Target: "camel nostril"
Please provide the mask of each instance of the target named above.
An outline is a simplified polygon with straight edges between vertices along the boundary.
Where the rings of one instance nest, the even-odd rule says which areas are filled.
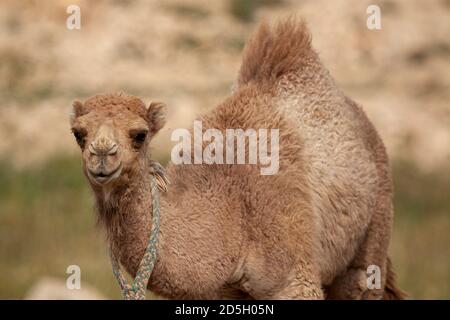
[[[88,149],[92,156],[93,155],[97,155],[97,153],[95,149],[91,143],[88,148]]]
[[[114,144],[107,153],[109,155],[113,156],[117,154],[118,147],[117,144]]]
[[[114,143],[112,146],[98,146],[97,144],[93,143],[91,143],[88,148],[89,151],[91,155],[93,155],[102,157],[109,156],[115,156],[118,150],[118,145]]]

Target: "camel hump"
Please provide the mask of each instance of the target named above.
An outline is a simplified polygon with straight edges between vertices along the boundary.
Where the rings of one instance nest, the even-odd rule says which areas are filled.
[[[264,21],[248,42],[244,50],[243,60],[238,77],[238,85],[240,86],[251,82],[262,83],[273,83],[282,76],[291,73],[299,73],[303,68],[316,59],[316,55],[311,46],[311,37],[307,27],[304,21],[294,17],[290,17],[279,22],[274,26],[270,26]]]

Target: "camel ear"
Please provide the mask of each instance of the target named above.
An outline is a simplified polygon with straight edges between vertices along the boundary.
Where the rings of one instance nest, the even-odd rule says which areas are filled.
[[[151,136],[152,135],[156,134],[164,125],[166,121],[165,120],[165,111],[166,107],[164,103],[158,102],[152,102],[149,106],[146,115],[149,126]]]
[[[77,118],[85,113],[83,103],[79,101],[75,100],[72,105],[72,111],[70,115],[70,119],[72,123],[76,118]]]

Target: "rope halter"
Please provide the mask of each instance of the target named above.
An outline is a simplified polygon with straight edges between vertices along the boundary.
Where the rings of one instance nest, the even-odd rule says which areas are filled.
[[[160,224],[160,207],[159,190],[166,192],[168,181],[165,175],[164,169],[159,163],[151,161],[151,184],[152,206],[152,219],[151,234],[143,257],[140,263],[135,277],[132,284],[128,284],[126,279],[120,267],[120,263],[114,253],[110,243],[110,256],[113,272],[120,286],[124,300],[145,300],[147,286],[157,258],[157,252],[156,248]]]

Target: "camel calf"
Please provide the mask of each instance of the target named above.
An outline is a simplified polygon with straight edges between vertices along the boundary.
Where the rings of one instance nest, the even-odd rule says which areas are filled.
[[[387,254],[393,219],[392,180],[385,148],[375,129],[359,106],[340,91],[312,48],[308,31],[303,23],[290,18],[272,27],[262,24],[246,47],[235,90],[212,111],[201,118],[203,129],[275,129],[279,129],[279,171],[272,175],[260,175],[261,164],[169,164],[166,170],[170,183],[167,192],[161,195],[161,221],[157,261],[148,285],[149,289],[168,298],[207,299],[242,298],[265,299],[383,299],[402,298],[403,294],[395,285],[393,272]],[[151,200],[148,143],[164,124],[162,104],[153,103],[148,107],[138,98],[122,94],[106,94],[92,97],[83,103],[75,101],[71,121],[72,129],[81,149],[84,172],[95,194],[99,220],[106,228],[112,251],[130,274],[135,275],[147,244],[151,227]],[[381,273],[381,288],[368,289],[366,269],[371,265],[379,266]]]

